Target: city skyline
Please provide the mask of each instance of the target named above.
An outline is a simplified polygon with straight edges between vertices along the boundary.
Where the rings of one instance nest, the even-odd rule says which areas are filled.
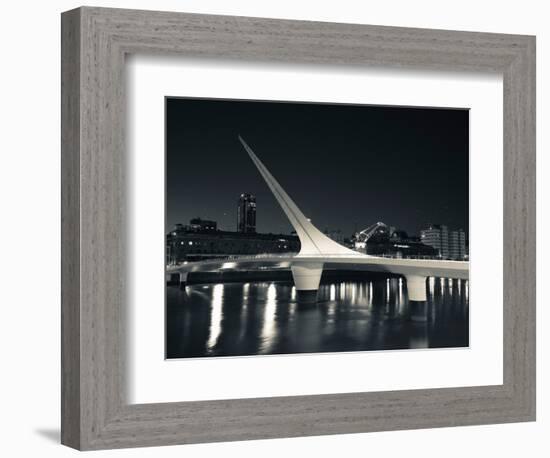
[[[320,228],[339,229],[347,236],[377,221],[384,221],[414,235],[434,222],[468,231],[468,110],[417,108],[211,100],[166,98],[166,128],[167,182],[166,229],[195,217],[216,220],[221,230],[236,231],[238,198],[243,193],[253,194],[258,201],[257,231],[267,233],[291,233],[292,227],[239,145],[237,136],[241,134],[247,138],[309,217]]]
[[[236,228],[231,229],[220,227],[217,220],[203,215],[197,215],[191,218],[187,221],[178,221],[172,226],[167,228],[167,233],[172,232],[175,226],[188,226],[193,225],[193,221],[196,220],[216,223],[216,227],[215,231],[228,232],[249,233],[253,235],[257,233],[263,233],[258,231],[253,232],[241,230],[239,226],[240,212],[240,207],[238,204],[235,214],[237,219]],[[452,227],[442,222],[430,222],[420,229],[418,233],[406,233],[410,237],[420,237],[422,233],[434,226],[445,226],[452,231],[462,231],[467,232],[461,227]],[[332,233],[336,232],[341,233],[345,237],[351,237],[359,231],[354,231],[350,234],[346,234],[338,227],[323,227],[322,230]],[[290,232],[286,233],[280,232],[269,232],[265,234],[285,234],[290,235],[295,234],[295,230],[290,226]],[[390,223],[386,226],[392,227],[397,231],[402,231],[403,229]],[[255,199],[255,195],[248,193],[240,193],[240,199],[244,195],[242,194],[250,196]]]

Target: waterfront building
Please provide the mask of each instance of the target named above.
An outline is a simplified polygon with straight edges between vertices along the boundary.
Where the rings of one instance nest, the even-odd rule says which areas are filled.
[[[367,254],[379,256],[386,256],[398,258],[436,258],[438,255],[438,251],[432,247],[411,239],[389,239],[383,240],[379,238],[374,240],[370,240],[366,242],[365,253]]]
[[[256,198],[254,195],[247,193],[242,193],[239,198],[238,203],[238,208],[237,215],[238,219],[237,226],[237,231],[241,233],[256,233]]]
[[[223,231],[210,229],[218,225],[213,221],[201,220],[202,224],[197,223],[186,225],[178,224],[166,236],[166,259],[168,264],[174,264],[183,262],[241,255],[251,255],[269,253],[297,253],[300,249],[299,239],[296,235],[284,234],[266,234]]]
[[[421,231],[421,242],[438,250],[439,256],[445,259],[463,260],[467,257],[466,238],[465,232],[461,229],[455,230],[451,230],[445,225],[433,224]]]
[[[449,247],[450,257],[453,259],[462,260],[467,257],[465,232],[461,229],[457,229],[459,230],[451,231],[449,238]]]
[[[449,258],[449,233],[447,225],[431,224],[428,228],[421,230],[421,240],[423,244],[430,246],[434,248],[438,251],[440,257],[445,258]]]

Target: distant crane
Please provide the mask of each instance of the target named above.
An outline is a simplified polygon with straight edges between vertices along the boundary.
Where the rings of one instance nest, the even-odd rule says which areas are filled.
[[[378,222],[370,226],[355,234],[355,249],[365,249],[368,241],[371,237],[380,232],[388,230],[388,226],[382,222]]]

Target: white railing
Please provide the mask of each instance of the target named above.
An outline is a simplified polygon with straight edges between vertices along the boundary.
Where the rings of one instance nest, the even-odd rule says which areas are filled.
[[[167,266],[169,268],[175,268],[190,264],[207,263],[213,263],[223,261],[241,261],[267,259],[276,259],[295,258],[299,254],[295,252],[288,252],[286,253],[265,253],[253,255],[219,255],[219,257],[212,256],[207,259],[203,259],[196,261],[187,261],[176,263],[172,263]],[[413,260],[425,260],[451,262],[463,262],[468,260],[445,259],[445,258],[420,255],[399,256],[389,254],[369,255],[357,252],[357,256],[363,258],[374,258]],[[346,258],[347,256],[339,254],[321,254],[317,255],[308,255],[303,257],[311,258],[336,259]],[[349,257],[352,258],[354,255],[350,253]]]

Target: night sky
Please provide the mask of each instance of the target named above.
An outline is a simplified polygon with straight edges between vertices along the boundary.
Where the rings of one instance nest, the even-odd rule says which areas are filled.
[[[341,229],[345,237],[378,221],[404,230],[413,236],[430,223],[447,224],[451,229],[462,228],[468,233],[468,168],[469,123],[467,110],[297,103],[286,103],[208,99],[166,98],[166,229],[170,230],[176,222],[187,224],[192,217],[217,220],[219,229],[236,231],[238,196],[245,191],[257,196],[257,232],[290,233],[292,227],[237,138],[240,134],[304,213],[321,231]]]

